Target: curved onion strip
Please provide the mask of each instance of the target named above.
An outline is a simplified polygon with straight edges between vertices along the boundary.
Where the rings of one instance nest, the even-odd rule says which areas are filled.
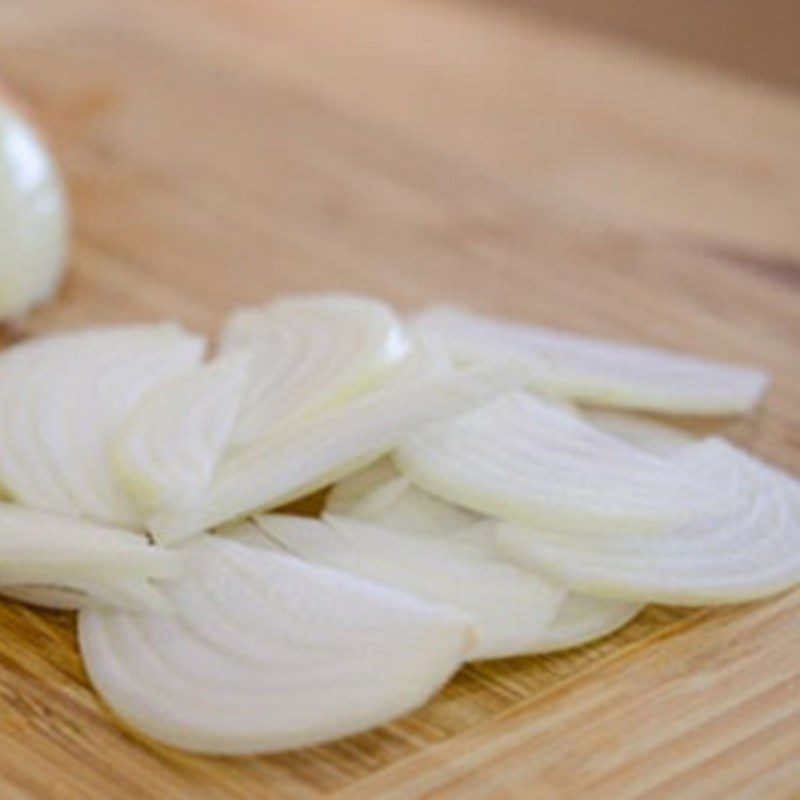
[[[505,396],[462,417],[432,426],[409,437],[395,454],[395,464],[419,486],[438,496],[477,511],[524,524],[543,525],[554,530],[656,530],[677,519],[683,519],[730,502],[729,492],[723,491],[716,469],[720,464],[694,463],[688,458],[679,465],[669,459],[646,453],[588,423],[570,410],[552,405],[522,391]]]
[[[347,477],[335,485],[326,500],[325,508],[326,512],[372,522],[391,529],[435,536],[461,533],[483,519],[480,515],[437,498],[418,488],[400,474],[390,459],[386,458],[372,464],[362,470]]]
[[[793,480],[719,440],[705,445],[740,474],[743,506],[727,514],[711,515],[672,528],[659,535],[631,533],[604,537],[544,533],[513,526],[502,526],[497,535],[500,548],[521,563],[544,569],[577,591],[604,597],[644,602],[659,602],[692,605],[744,601],[774,594],[796,584],[800,575],[800,489]]]
[[[469,616],[475,627],[478,638],[467,656],[472,660],[520,655],[537,648],[539,640],[552,621],[567,592],[562,586],[527,569],[520,569],[505,559],[494,555],[491,548],[477,543],[415,535],[412,530],[400,533],[373,524],[338,516],[329,516],[324,520],[278,515],[256,517],[256,522],[265,533],[290,552],[302,558],[404,590],[429,601],[455,607]]]
[[[503,370],[481,370],[452,373],[427,372],[421,367],[421,374],[400,377],[385,386],[348,403],[232,454],[221,463],[213,482],[207,504],[196,513],[167,521],[172,530],[183,530],[186,534],[209,528],[252,512],[274,508],[311,493],[379,458],[394,448],[410,431],[474,407],[514,385],[517,379]]]
[[[53,160],[32,126],[7,103],[0,103],[0,318],[20,317],[32,306],[50,298],[54,292],[65,268],[68,242],[68,217],[66,196]]]
[[[78,621],[80,646],[92,683],[115,713],[146,737],[187,750],[215,754],[240,754],[283,750],[317,743],[379,725],[424,703],[458,668],[471,635],[463,616],[446,608],[426,603],[406,594],[287,556],[215,537],[201,537],[180,547],[191,562],[191,578],[166,584],[165,591],[174,607],[171,616],[83,610]]]
[[[147,391],[166,378],[196,366],[202,357],[204,341],[171,324],[94,329],[38,339],[12,347],[0,356],[0,423],[5,433],[0,455],[0,481],[14,499],[33,507],[82,516],[100,522],[134,526],[142,521],[131,499],[114,480],[108,450],[109,437]]]
[[[331,294],[289,297],[258,308],[240,310],[233,314],[222,334],[221,351],[245,349],[252,354],[253,368],[233,437],[233,444],[246,445],[270,433],[287,422],[329,409],[374,387],[405,359],[410,351],[410,344],[398,319],[388,306],[375,300],[356,296]]]
[[[507,322],[451,308],[434,308],[415,316],[411,329],[424,340],[434,340],[461,363],[476,364],[505,362],[516,365],[528,375],[528,385],[537,389],[594,404],[668,413],[711,414],[741,413],[750,410],[759,402],[769,383],[768,375],[759,370],[735,366],[653,348],[596,339],[536,326]]]
[[[234,425],[248,373],[249,359],[245,353],[235,352],[189,372],[161,383],[148,393],[116,432],[111,445],[112,461],[119,479],[147,515],[148,528],[161,543],[174,539],[168,526],[161,524],[162,516],[169,518],[185,512],[207,489]]]
[[[428,494],[400,475],[389,459],[384,459],[347,478],[335,485],[327,500],[326,511],[331,514],[369,521],[390,529],[421,536],[447,537],[458,542],[483,542],[496,549],[493,537],[496,526],[493,521]],[[570,593],[562,601],[553,620],[535,639],[528,642],[525,653],[542,653],[574,647],[607,635],[628,623],[641,609],[643,605],[584,596]],[[254,522],[238,523],[236,530],[237,538],[255,542],[262,533]],[[271,520],[276,518],[267,516],[259,519]]]
[[[30,602],[59,607],[72,607],[95,604],[137,607],[143,604],[152,605],[158,594],[148,581],[173,575],[179,570],[180,560],[175,554],[149,545],[146,537],[124,530],[97,525],[74,518],[0,502],[0,586],[3,592]]]
[[[694,443],[696,439],[684,430],[639,416],[626,413],[606,410],[590,410],[583,413],[584,417],[590,422],[608,433],[612,434],[639,448],[656,455],[669,455],[684,446]]]
[[[644,604],[605,599],[578,594],[570,593],[561,606],[552,622],[539,638],[536,649],[530,652],[541,653],[552,652],[579,646],[607,636],[626,625],[644,608]]]

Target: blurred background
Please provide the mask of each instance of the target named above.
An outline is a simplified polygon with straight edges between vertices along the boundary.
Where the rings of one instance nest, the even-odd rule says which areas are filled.
[[[544,14],[549,17],[599,32],[622,37],[669,54],[692,58],[757,78],[782,84],[791,89],[800,89],[800,2],[796,0],[619,0],[504,0]]]

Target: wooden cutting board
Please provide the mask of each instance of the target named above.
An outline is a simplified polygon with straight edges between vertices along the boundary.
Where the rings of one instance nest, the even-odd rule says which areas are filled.
[[[0,5],[0,71],[36,111],[64,166],[74,200],[76,233],[70,278],[59,301],[29,320],[30,332],[106,321],[174,317],[210,332],[231,306],[289,291],[347,289],[380,294],[404,308],[444,300],[592,333],[622,336],[761,365],[775,373],[774,392],[755,416],[714,426],[797,474],[800,466],[800,102],[789,96],[547,26],[520,7],[472,0],[307,0],[8,0]],[[429,705],[387,727],[329,745],[279,756],[235,760],[200,758],[141,743],[118,728],[90,691],[75,648],[73,618],[3,603],[0,612],[0,798],[449,798],[800,797],[800,592],[767,602],[728,609],[650,608],[626,630],[598,644],[558,655],[469,666]]]

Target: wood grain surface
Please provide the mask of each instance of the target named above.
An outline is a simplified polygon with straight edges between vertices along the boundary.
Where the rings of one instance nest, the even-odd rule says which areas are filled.
[[[105,321],[173,317],[210,331],[233,305],[289,291],[343,288],[380,294],[405,309],[442,299],[596,334],[613,334],[760,365],[775,373],[775,387],[763,409],[749,419],[714,423],[739,441],[797,474],[800,468],[800,104],[793,96],[625,50],[548,25],[511,7],[472,0],[319,0],[8,0],[0,5],[0,72],[35,111],[64,166],[74,199],[76,232],[71,276],[61,297],[26,325],[31,332]],[[235,760],[194,757],[139,741],[118,728],[90,691],[75,648],[73,619],[4,602],[0,609],[0,798],[492,798],[787,798],[800,796],[800,592],[748,607],[689,610],[652,607],[623,632],[594,645],[558,655],[470,665],[429,705],[389,726],[330,745],[278,756]]]

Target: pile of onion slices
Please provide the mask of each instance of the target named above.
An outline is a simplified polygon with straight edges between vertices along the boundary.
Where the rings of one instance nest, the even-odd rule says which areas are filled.
[[[690,605],[741,602],[783,591],[800,580],[800,489],[796,481],[719,437],[693,438],[676,425],[652,421],[645,413],[725,415],[749,411],[760,401],[769,380],[758,370],[438,308],[404,319],[379,300],[351,295],[291,296],[231,314],[210,355],[208,341],[171,323],[89,329],[28,340],[0,353],[0,488],[0,586],[6,595],[44,606],[79,609],[79,644],[90,679],[112,712],[147,739],[209,755],[271,752],[318,743],[380,725],[425,703],[465,662],[554,651],[584,644],[619,629],[650,602]],[[283,505],[325,489],[323,511],[315,517],[280,513]]]

